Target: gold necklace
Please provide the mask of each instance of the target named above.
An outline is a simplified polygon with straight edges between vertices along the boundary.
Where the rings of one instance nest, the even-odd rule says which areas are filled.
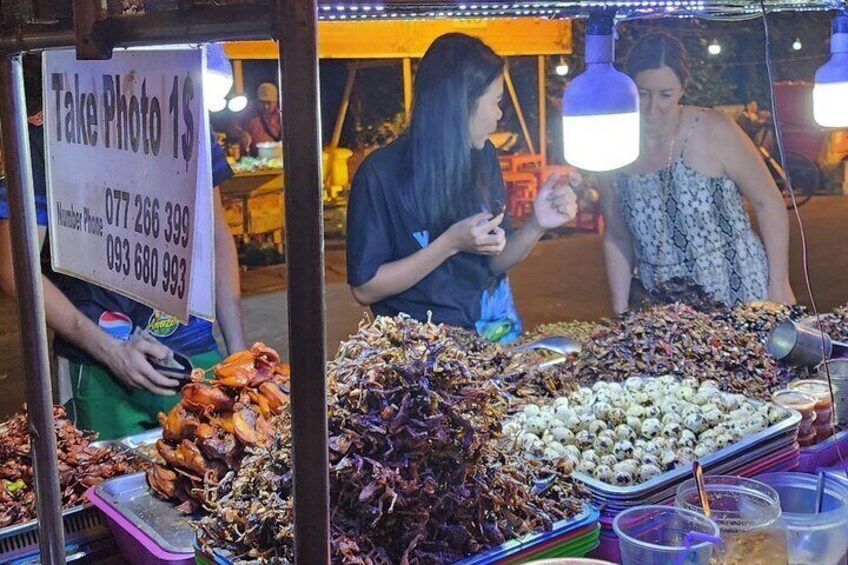
[[[667,167],[664,175],[661,175],[662,185],[663,189],[662,200],[663,205],[662,212],[663,219],[661,223],[662,231],[659,241],[661,246],[665,247],[665,240],[668,230],[668,201],[670,197],[673,174],[674,150],[676,138],[682,121],[683,107],[681,104],[677,114],[669,145],[669,150]],[[656,266],[659,267],[672,264],[660,260],[659,253]],[[655,269],[653,274],[654,276],[654,286],[656,286],[658,277]]]

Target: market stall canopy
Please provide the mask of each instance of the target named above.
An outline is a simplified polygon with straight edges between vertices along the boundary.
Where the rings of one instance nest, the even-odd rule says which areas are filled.
[[[618,18],[663,16],[678,17],[715,17],[738,18],[755,17],[762,12],[761,2],[742,0],[622,0],[611,2],[596,0],[545,0],[504,2],[495,0],[483,0],[464,2],[437,0],[424,1],[398,0],[373,1],[355,0],[343,2],[318,0],[318,16],[321,21],[442,19],[446,20],[515,18],[520,17],[551,19],[563,19],[586,16],[590,10],[600,7],[616,7]],[[260,13],[266,18],[273,3],[267,1],[231,0],[197,0],[187,3],[176,0],[125,0],[107,3],[109,15],[137,15],[147,13],[175,11],[186,13],[214,6],[222,14],[232,7],[247,17]],[[47,25],[53,30],[70,29],[71,3],[66,0],[6,0],[0,4],[0,28],[11,29],[25,27],[45,29],[44,20],[58,20]],[[763,0],[767,11],[793,11],[837,9],[845,6],[844,0]],[[417,38],[415,44],[427,44],[431,36],[426,34],[425,38]],[[242,18],[228,20],[234,23],[245,24]],[[365,33],[357,38],[366,41]],[[232,38],[239,36],[236,30]]]
[[[462,32],[479,37],[502,56],[571,54],[572,50],[572,33],[570,20],[554,20],[535,17],[522,18],[426,20],[422,19],[350,21],[320,21],[318,27],[318,43],[319,57],[323,59],[375,59],[421,57],[429,45],[439,36],[451,32]],[[225,43],[225,53],[232,59],[277,59],[279,50],[275,42],[269,40]]]

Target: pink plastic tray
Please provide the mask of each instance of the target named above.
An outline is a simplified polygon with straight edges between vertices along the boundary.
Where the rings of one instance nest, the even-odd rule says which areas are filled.
[[[824,467],[829,467],[837,464],[838,460],[838,453],[837,446],[843,457],[848,459],[848,430],[842,430],[829,438],[811,446],[801,448],[800,461],[798,471],[808,473],[815,473],[817,469]]]
[[[194,553],[171,553],[158,546],[154,540],[142,531],[134,524],[125,518],[121,513],[95,493],[95,487],[91,487],[86,493],[88,500],[96,507],[105,514],[109,526],[123,557],[133,565],[192,565],[194,561]]]

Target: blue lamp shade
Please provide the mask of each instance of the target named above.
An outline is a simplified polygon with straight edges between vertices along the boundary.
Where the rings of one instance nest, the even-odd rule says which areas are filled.
[[[816,72],[813,93],[813,109],[815,121],[820,125],[826,127],[848,127],[848,12],[842,12],[834,18],[831,39],[831,58],[821,67]]]
[[[634,161],[639,156],[640,140],[639,98],[635,84],[629,76],[616,70],[613,66],[614,41],[611,28],[607,33],[593,33],[590,27],[586,37],[586,70],[570,82],[564,91],[562,107],[563,143],[564,158],[571,165],[589,171],[607,171],[620,168]]]
[[[211,43],[206,46],[206,65],[203,78],[204,96],[207,108],[211,111],[220,111],[226,107],[226,97],[233,85],[233,74],[231,64],[220,43]]]

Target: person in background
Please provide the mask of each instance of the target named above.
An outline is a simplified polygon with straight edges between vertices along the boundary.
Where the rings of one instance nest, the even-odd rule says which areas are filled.
[[[186,326],[170,316],[121,295],[78,279],[53,273],[48,266],[42,279],[47,325],[55,332],[54,349],[58,357],[59,398],[68,408],[78,428],[97,431],[102,439],[114,439],[158,427],[157,413],[168,411],[178,400],[180,381],[166,377],[153,368],[150,361],[164,359],[170,349],[189,357],[194,367],[209,368],[222,358],[215,341],[211,323],[192,316]],[[217,185],[232,174],[220,147],[212,142],[212,173],[214,185],[216,314],[229,353],[246,347],[240,307],[240,291],[236,250],[225,218]],[[41,106],[40,57],[33,56],[25,66],[30,148],[40,242],[44,245],[48,222],[43,124]],[[9,214],[5,182],[0,179],[0,289],[14,299],[15,287],[11,253],[13,243],[8,220]],[[136,328],[144,329],[154,340],[130,339]]]
[[[276,85],[268,82],[263,82],[257,87],[256,99],[249,107],[244,114],[233,119],[230,126],[229,135],[238,140],[241,147],[245,154],[256,155],[257,151],[256,144],[263,142],[275,142],[281,140],[281,128],[278,92]]]
[[[790,304],[796,301],[789,282],[788,257],[789,231],[787,214],[779,192],[756,147],[735,123],[716,110],[680,105],[688,77],[688,56],[681,42],[665,33],[652,33],[641,38],[631,50],[625,66],[638,87],[642,125],[640,158],[614,175],[606,175],[601,180],[607,227],[603,246],[613,307],[617,314],[629,308],[629,298],[640,286],[647,290],[673,278],[690,279],[717,300],[729,306],[756,300],[769,300]],[[742,201],[745,196],[757,217],[762,240],[754,232]]]
[[[576,215],[576,196],[557,175],[541,186],[532,214],[519,230],[512,231],[500,203],[507,201],[496,151],[487,137],[495,131],[502,112],[504,61],[479,39],[452,32],[436,39],[423,57],[414,83],[414,104],[410,123],[404,134],[390,144],[370,154],[357,171],[352,183],[348,212],[347,255],[348,281],[355,299],[378,315],[407,314],[415,318],[472,329],[489,339],[504,342],[516,339],[522,327],[506,274],[508,270],[524,259],[546,230],[560,226]]]

